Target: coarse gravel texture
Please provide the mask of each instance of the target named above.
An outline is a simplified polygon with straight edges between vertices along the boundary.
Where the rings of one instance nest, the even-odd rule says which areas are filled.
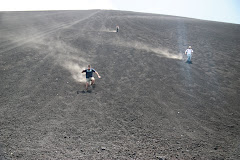
[[[240,25],[162,15],[112,10],[88,10],[84,11],[46,11],[24,12],[0,12],[0,143],[0,160],[18,160],[86,160],[158,160],[162,159],[173,160],[240,160],[240,52]],[[82,92],[85,87],[85,75],[80,72],[90,64],[103,77],[99,80],[95,74],[96,85],[87,92]],[[185,51],[190,44],[194,51],[191,64],[185,63],[186,59]],[[120,28],[118,33],[114,32],[117,24]]]

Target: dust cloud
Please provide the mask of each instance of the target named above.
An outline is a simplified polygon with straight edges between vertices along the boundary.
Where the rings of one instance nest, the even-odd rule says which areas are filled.
[[[171,52],[167,49],[163,48],[159,48],[150,46],[150,45],[139,42],[133,41],[135,42],[131,42],[126,45],[128,45],[140,50],[144,50],[148,52],[153,52],[160,56],[161,56],[172,59],[176,59],[181,60],[183,57],[181,53],[175,53]]]
[[[85,78],[84,74],[80,73],[87,67],[88,62],[84,57],[84,55],[88,55],[86,53],[82,51],[78,48],[75,48],[69,44],[61,40],[57,39],[49,38],[48,36],[47,40],[45,39],[39,38],[31,42],[31,47],[37,47],[41,46],[41,49],[44,45],[44,47],[43,51],[40,51],[40,54],[47,54],[45,57],[51,58],[53,61],[54,67],[58,66],[62,67],[71,73],[72,78],[77,82],[85,82]]]
[[[80,82],[84,83],[86,81],[85,78],[84,74],[81,73],[81,71],[85,69],[82,65],[81,67],[79,64],[69,61],[71,62],[65,62],[63,65],[63,67],[69,71],[72,75],[72,77],[76,82]]]
[[[183,54],[181,53],[174,52],[170,52],[168,49],[164,48],[159,48],[151,46],[148,44],[142,43],[144,42],[134,41],[128,41],[127,43],[122,40],[120,41],[122,42],[116,41],[118,42],[114,41],[109,42],[112,43],[114,43],[114,45],[126,47],[133,48],[140,50],[145,50],[147,52],[151,52],[155,53],[159,56],[168,58],[172,59],[176,59],[181,60],[183,59]]]
[[[85,82],[84,74],[81,74],[81,71],[89,64],[85,58],[87,54],[85,52],[78,48],[73,47],[71,44],[61,39],[61,34],[58,30],[69,28],[78,23],[94,15],[100,11],[96,11],[86,16],[75,19],[69,22],[59,23],[56,18],[46,17],[43,13],[43,15],[39,14],[40,18],[38,22],[42,24],[36,27],[33,23],[35,17],[30,17],[32,16],[26,18],[24,14],[18,15],[17,18],[15,16],[11,17],[12,16],[1,17],[4,22],[5,26],[1,26],[9,29],[5,32],[1,31],[1,36],[5,39],[4,43],[1,43],[0,48],[1,49],[0,53],[6,53],[11,50],[23,46],[27,46],[29,51],[31,50],[36,51],[37,49],[37,54],[41,54],[43,58],[42,61],[47,61],[50,57],[53,65],[52,67],[58,66],[62,67],[71,73],[73,79],[77,82]],[[49,18],[51,18],[51,24],[45,23],[50,21]],[[21,21],[17,27],[15,22],[20,22]],[[44,21],[45,18],[49,21]]]
[[[64,68],[70,72],[72,76],[73,79],[77,82],[85,82],[85,79],[84,74],[81,73],[82,70],[86,67],[88,63],[86,59],[83,58],[84,54],[85,55],[87,54],[79,49],[75,48],[68,44],[62,41],[57,41],[55,40],[54,42],[50,42],[49,46],[49,50],[53,57],[56,64]]]
[[[116,30],[105,29],[101,29],[100,31],[105,32],[116,32]]]

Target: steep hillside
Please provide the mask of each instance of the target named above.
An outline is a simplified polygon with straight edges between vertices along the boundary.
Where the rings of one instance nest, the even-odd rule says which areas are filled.
[[[240,101],[239,97],[240,83],[240,25],[206,21],[170,16],[120,11],[90,10],[88,11],[55,11],[33,12],[0,12],[0,137],[0,159],[92,159],[116,159],[120,160],[131,159],[151,160],[150,159],[186,160],[190,159],[215,160],[225,159],[232,160],[240,159]],[[82,92],[85,87],[85,75],[80,72],[90,64],[103,77],[99,80],[95,74],[96,86],[89,92]],[[190,44],[194,52],[191,64],[185,63],[186,59],[184,52]],[[120,28],[118,33],[114,32],[117,24]]]

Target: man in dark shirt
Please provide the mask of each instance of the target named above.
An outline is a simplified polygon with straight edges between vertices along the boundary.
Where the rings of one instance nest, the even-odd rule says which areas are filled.
[[[119,32],[119,26],[116,26],[116,32]]]
[[[88,89],[89,83],[91,85],[95,84],[95,80],[93,76],[93,72],[95,72],[97,74],[98,78],[102,78],[101,77],[98,73],[97,71],[92,68],[91,69],[91,65],[88,65],[88,68],[82,71],[82,73],[86,72],[86,91]]]

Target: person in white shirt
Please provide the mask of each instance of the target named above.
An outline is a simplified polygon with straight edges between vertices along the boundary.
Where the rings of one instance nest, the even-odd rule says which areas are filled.
[[[187,57],[188,57],[186,62],[188,63],[192,63],[191,60],[192,55],[193,51],[191,48],[191,46],[189,46],[189,47],[185,52],[186,55],[187,53]]]

